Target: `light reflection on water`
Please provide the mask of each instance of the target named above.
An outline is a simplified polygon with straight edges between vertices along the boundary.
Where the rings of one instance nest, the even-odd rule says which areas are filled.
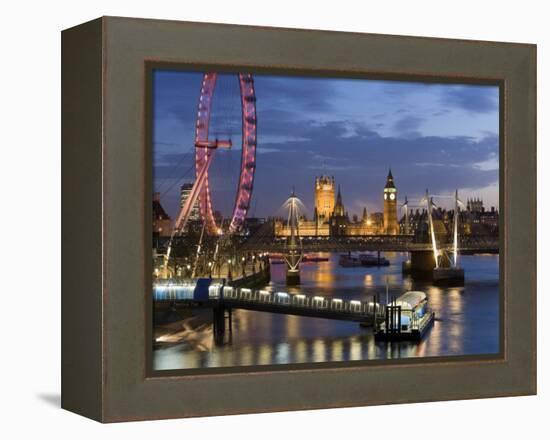
[[[233,310],[233,329],[230,342],[222,346],[213,345],[211,325],[204,325],[198,330],[186,330],[180,342],[156,346],[154,352],[154,369],[172,369],[277,364],[376,359],[497,353],[499,346],[499,286],[498,255],[461,256],[461,264],[465,269],[466,279],[464,287],[442,288],[401,276],[401,264],[407,254],[388,253],[384,255],[392,261],[390,266],[378,268],[343,268],[338,265],[338,254],[331,254],[328,262],[302,264],[301,285],[294,288],[285,287],[285,265],[272,265],[272,281],[267,290],[283,290],[351,299],[367,300],[377,293],[381,301],[385,303],[385,285],[387,277],[391,296],[397,296],[408,290],[423,290],[428,294],[429,306],[436,313],[436,323],[421,343],[404,342],[392,343],[375,342],[371,330],[360,328],[357,323],[239,310]],[[207,310],[200,313],[208,315]]]

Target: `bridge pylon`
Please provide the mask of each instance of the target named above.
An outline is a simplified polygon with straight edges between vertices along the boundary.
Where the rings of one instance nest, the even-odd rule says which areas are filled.
[[[458,232],[459,210],[460,206],[464,206],[458,197],[458,190],[456,190],[454,196],[454,207],[453,230],[453,244],[451,253],[446,253],[445,255],[446,259],[445,264],[436,266],[436,267],[433,271],[434,282],[439,284],[460,285],[464,283],[464,269],[460,267],[458,263],[459,253]]]
[[[294,189],[286,204],[289,210],[288,219],[288,227],[290,230],[290,235],[287,242],[284,258],[287,266],[286,277],[287,285],[296,285],[300,284],[300,264],[303,258],[303,254],[299,232],[298,208],[301,201],[295,196]]]

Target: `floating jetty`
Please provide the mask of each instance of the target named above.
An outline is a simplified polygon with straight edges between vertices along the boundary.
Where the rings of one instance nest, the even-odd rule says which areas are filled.
[[[397,298],[385,306],[385,319],[380,325],[375,334],[375,340],[380,341],[399,341],[403,340],[420,341],[433,324],[435,317],[434,313],[428,310],[427,305],[427,297],[425,293],[420,291],[409,291]]]

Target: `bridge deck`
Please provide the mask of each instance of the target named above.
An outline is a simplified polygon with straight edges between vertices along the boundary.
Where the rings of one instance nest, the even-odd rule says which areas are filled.
[[[202,301],[202,305],[213,308],[218,307],[229,308],[312,317],[350,321],[371,325],[376,321],[382,321],[386,310],[383,304],[372,302],[364,302],[356,300],[344,300],[339,298],[318,296],[302,294],[293,294],[285,292],[271,292],[264,290],[254,290],[246,288],[235,288],[227,286],[222,286],[211,290],[207,301]],[[161,293],[157,292],[154,297],[155,302],[174,302],[178,304],[193,306],[199,301],[188,294],[182,294],[180,289],[175,287],[170,289],[164,289]]]
[[[237,289],[229,289],[224,289],[223,303],[225,307],[237,308],[274,313],[279,313],[295,315],[369,323],[373,323],[375,315],[381,319],[385,312],[384,306],[373,302],[363,302],[355,300],[346,300],[301,294],[292,294],[285,292],[270,292],[263,290]]]
[[[415,243],[412,236],[397,235],[395,236],[317,237],[302,237],[301,242],[301,248],[306,252],[332,251],[336,252],[359,251],[405,252],[426,251],[432,251],[432,243]],[[284,252],[287,246],[285,238],[273,238],[256,241],[252,239],[244,243],[240,247],[241,251],[268,252]],[[458,250],[466,252],[499,252],[499,242],[497,238],[489,237],[476,239],[460,240]],[[452,249],[454,243],[438,243],[439,249]]]

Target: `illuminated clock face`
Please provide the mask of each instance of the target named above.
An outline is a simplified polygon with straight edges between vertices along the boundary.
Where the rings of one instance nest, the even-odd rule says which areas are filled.
[[[387,200],[387,195],[388,194],[384,193],[384,200]]]
[[[395,199],[395,194],[391,193],[390,195],[390,199],[393,200]]]

